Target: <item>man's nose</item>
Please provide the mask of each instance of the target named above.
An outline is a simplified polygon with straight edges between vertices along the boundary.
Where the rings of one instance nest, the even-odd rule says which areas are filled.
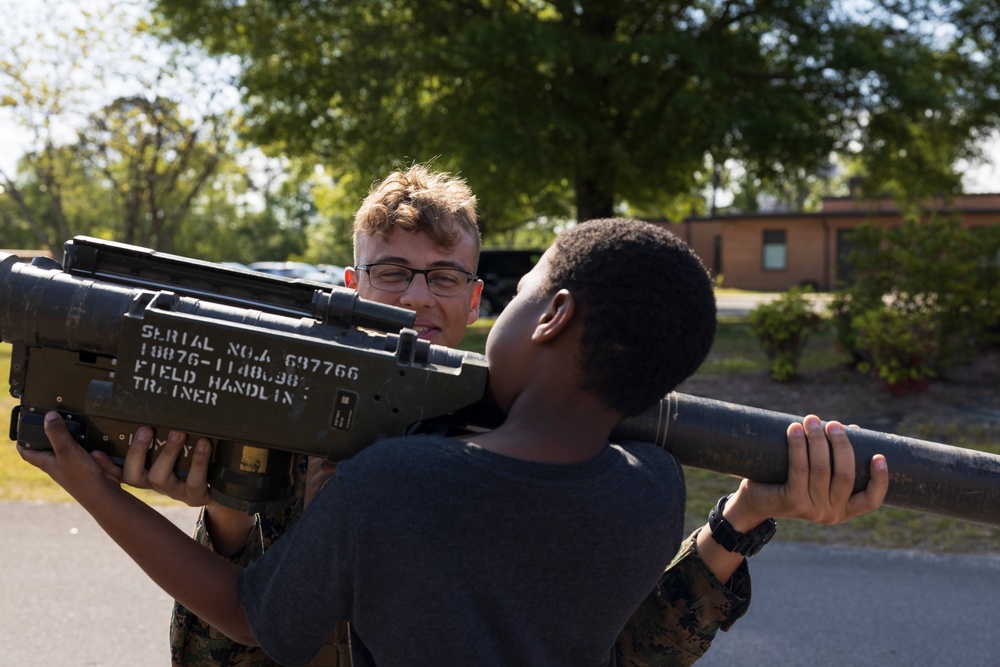
[[[429,304],[434,302],[435,296],[431,293],[426,274],[414,274],[410,282],[407,287],[401,295],[399,300],[402,305],[412,306]]]

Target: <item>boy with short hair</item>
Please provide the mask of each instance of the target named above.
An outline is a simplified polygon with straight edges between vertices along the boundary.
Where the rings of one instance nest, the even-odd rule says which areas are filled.
[[[651,406],[697,368],[711,347],[716,317],[711,282],[697,258],[675,236],[653,225],[636,221],[606,220],[584,223],[564,233],[520,284],[518,294],[497,320],[487,343],[491,393],[508,418],[496,429],[460,440],[430,436],[389,439],[375,444],[341,465],[293,530],[245,572],[199,546],[155,512],[124,492],[66,433],[54,412],[45,424],[54,452],[20,451],[65,487],[164,590],[236,640],[260,643],[275,659],[295,665],[309,661],[340,617],[351,620],[354,665],[601,665],[616,664],[616,636],[656,583],[681,542],[685,491],[680,466],[668,453],[650,444],[608,444],[609,432],[623,418]],[[810,488],[852,497],[847,510],[829,518],[838,521],[879,506],[888,482],[883,458],[875,457],[869,489],[850,496],[854,475],[842,475],[850,445],[842,429],[815,430],[816,421],[789,431],[790,481],[782,487],[744,482],[734,498],[738,516],[728,515],[738,530],[774,514],[803,510]],[[827,476],[801,474],[802,455],[829,457],[827,435],[834,449]],[[735,570],[743,556],[713,554],[706,544],[705,563]],[[209,443],[198,442],[203,456]]]

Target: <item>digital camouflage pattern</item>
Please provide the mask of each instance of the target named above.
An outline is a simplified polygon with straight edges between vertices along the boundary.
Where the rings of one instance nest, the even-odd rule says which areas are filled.
[[[172,667],[280,667],[279,663],[269,658],[262,649],[237,643],[206,623],[181,604],[175,603],[171,617],[170,640]],[[227,558],[235,564],[245,567],[259,559],[272,544],[289,530],[301,516],[304,509],[304,481],[307,471],[307,456],[300,459],[299,484],[296,490],[296,500],[286,509],[276,512],[256,514],[254,526],[243,549]],[[320,654],[309,664],[314,667],[350,667],[349,644],[349,630],[345,621],[337,625]],[[196,524],[193,537],[201,544],[214,551],[214,547],[205,525],[205,511],[203,507]]]
[[[217,630],[204,622],[184,606],[175,602],[170,623],[170,640],[172,667],[281,667],[258,647],[250,647],[233,641]],[[235,564],[245,567],[259,559],[272,543],[286,533],[302,514],[304,493],[301,481],[296,491],[296,499],[288,508],[276,512],[256,514],[254,526],[243,549],[227,558]],[[200,544],[214,551],[214,546],[205,525],[205,508],[201,509],[194,531],[194,537]],[[302,457],[300,463],[300,480],[304,477],[306,457]]]
[[[622,667],[671,667],[692,665],[708,650],[719,629],[727,631],[746,611],[750,603],[751,591],[749,571],[745,559],[727,586],[718,581],[697,553],[695,541],[700,528],[687,538],[651,593],[632,616],[619,637],[617,648],[618,665]]]
[[[170,631],[171,658],[173,667],[279,667],[278,663],[274,662],[258,647],[250,647],[235,642],[204,622],[184,606],[175,602],[172,614]],[[287,511],[257,515],[247,543],[243,549],[229,557],[230,562],[245,567],[260,558],[267,547],[290,527],[301,513],[301,503],[297,502]],[[205,526],[205,511],[203,507],[196,524],[194,537],[202,546],[215,550]]]

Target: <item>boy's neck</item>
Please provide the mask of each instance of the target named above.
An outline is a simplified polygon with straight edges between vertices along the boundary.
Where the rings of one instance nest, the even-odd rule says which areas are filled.
[[[578,463],[589,460],[601,454],[607,445],[611,431],[621,419],[621,415],[590,401],[582,400],[571,406],[547,404],[548,410],[522,396],[510,410],[504,422],[494,430],[466,438],[487,450],[502,455],[531,461],[560,464]]]

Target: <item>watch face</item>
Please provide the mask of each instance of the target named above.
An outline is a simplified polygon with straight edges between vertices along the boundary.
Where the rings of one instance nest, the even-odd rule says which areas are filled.
[[[748,557],[753,555],[760,551],[763,546],[769,542],[776,532],[776,523],[774,519],[768,519],[752,531],[747,537],[746,552],[740,552]]]
[[[761,524],[754,532],[763,545],[764,544],[768,543],[772,537],[776,534],[776,521],[773,519],[769,519]]]

